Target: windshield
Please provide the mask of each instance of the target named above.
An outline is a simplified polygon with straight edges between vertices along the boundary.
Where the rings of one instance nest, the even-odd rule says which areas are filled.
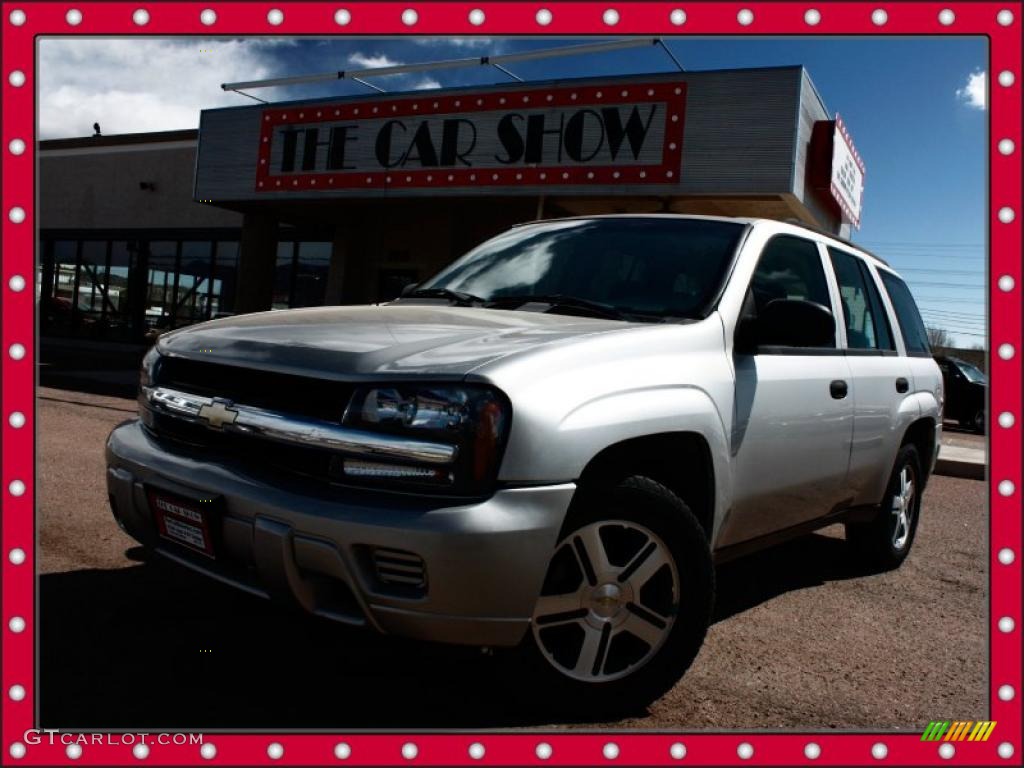
[[[984,374],[979,369],[972,365],[964,362],[960,362],[957,364],[969,381],[982,384],[987,384],[987,379]]]
[[[637,217],[631,218],[581,219],[555,221],[515,228],[487,241],[419,287],[425,291],[442,289],[468,294],[488,302],[507,297],[542,296],[564,296],[607,305],[626,315],[691,318],[706,317],[717,297],[745,226],[735,222],[674,218]]]

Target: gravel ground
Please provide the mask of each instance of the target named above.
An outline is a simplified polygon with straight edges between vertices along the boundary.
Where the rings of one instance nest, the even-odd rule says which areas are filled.
[[[609,727],[652,730],[789,729],[921,730],[930,719],[977,720],[986,717],[987,595],[985,484],[937,476],[929,486],[914,551],[899,572],[868,575],[847,557],[839,526],[719,568],[718,613],[701,653],[683,681],[645,712],[613,724],[582,721],[572,713],[539,719],[521,699],[544,693],[525,690],[501,655],[380,637],[301,615],[151,558],[118,529],[107,508],[102,445],[111,427],[134,414],[134,401],[42,388],[38,406],[41,685],[39,698],[42,727],[201,730],[221,728]],[[983,438],[958,433],[958,438],[984,443]]]

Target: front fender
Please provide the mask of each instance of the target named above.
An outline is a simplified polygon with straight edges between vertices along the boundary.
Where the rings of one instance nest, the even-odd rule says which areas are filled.
[[[659,386],[603,394],[574,407],[554,423],[543,424],[535,422],[529,413],[516,413],[501,473],[501,480],[511,483],[543,483],[577,480],[590,461],[607,447],[635,438],[681,432],[698,434],[707,442],[714,469],[716,527],[722,511],[731,503],[729,452],[723,420],[712,398],[704,390],[687,386]]]

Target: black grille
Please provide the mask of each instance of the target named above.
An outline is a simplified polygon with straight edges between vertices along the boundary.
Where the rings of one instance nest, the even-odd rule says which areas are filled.
[[[161,357],[155,373],[155,383],[159,386],[202,396],[225,398],[241,404],[339,424],[354,387],[347,383],[188,359],[179,357]],[[334,453],[327,450],[288,445],[215,430],[153,411],[149,429],[161,438],[188,445],[192,449],[200,449],[212,456],[240,461],[247,466],[281,470],[329,482],[335,479],[331,462]]]
[[[353,392],[353,385],[347,383],[283,373],[272,372],[176,357],[168,356],[161,358],[155,374],[156,385],[203,396],[226,398],[241,404],[338,423]]]

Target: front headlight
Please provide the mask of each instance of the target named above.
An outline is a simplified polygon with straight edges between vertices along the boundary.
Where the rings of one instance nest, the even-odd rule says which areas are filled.
[[[155,381],[156,367],[160,357],[155,345],[147,351],[142,360],[139,373],[139,381],[140,387],[150,387],[154,385]]]
[[[408,461],[369,462],[342,458],[340,469],[345,482],[381,486],[413,486],[458,494],[478,495],[487,491],[495,480],[511,417],[511,409],[505,396],[491,388],[460,385],[394,385],[362,387],[356,390],[342,420],[343,424],[354,428],[407,436],[411,439],[433,441],[455,445],[458,449],[454,462],[448,466],[422,465]]]
[[[160,357],[155,345],[147,351],[142,360],[139,372],[139,386],[137,394],[138,409],[140,420],[147,426],[152,427],[152,415],[143,389],[155,386],[156,370]]]

